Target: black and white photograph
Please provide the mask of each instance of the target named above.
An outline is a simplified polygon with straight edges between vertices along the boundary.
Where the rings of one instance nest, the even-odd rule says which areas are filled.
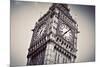
[[[10,64],[12,67],[15,66],[27,66],[42,65],[61,64],[78,63],[89,62],[95,62],[95,6],[93,5],[84,5],[78,4],[60,3],[55,3],[43,2],[25,1],[19,1],[11,0],[10,7],[10,41]]]

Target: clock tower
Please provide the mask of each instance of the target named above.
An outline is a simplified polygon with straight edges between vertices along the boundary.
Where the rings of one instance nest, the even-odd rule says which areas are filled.
[[[74,19],[72,17],[69,12],[71,10],[69,9],[67,4],[56,4],[54,3],[49,9],[46,14],[39,19],[38,22],[36,22],[35,28],[31,31],[33,31],[33,35],[31,41],[30,46],[28,50],[27,61],[27,65],[37,65],[48,64],[52,64],[69,63],[74,63],[77,56],[76,57],[77,47],[77,33],[79,33],[78,29],[78,25]]]

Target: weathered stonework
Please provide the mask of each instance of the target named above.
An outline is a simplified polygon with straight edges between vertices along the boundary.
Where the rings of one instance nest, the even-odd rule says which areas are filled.
[[[33,30],[33,34],[30,46],[31,47],[27,50],[29,51],[27,57],[27,65],[35,65],[50,64],[67,63],[74,63],[76,58],[77,46],[77,33],[79,33],[78,28],[78,26],[76,22],[71,16],[69,12],[70,10],[68,9],[68,5],[64,4],[52,4],[52,5],[49,9],[47,13],[42,17],[40,18],[36,24],[35,28]]]

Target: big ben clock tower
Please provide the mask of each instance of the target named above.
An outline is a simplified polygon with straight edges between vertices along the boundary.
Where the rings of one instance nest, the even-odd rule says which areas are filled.
[[[31,31],[33,31],[33,35],[31,41],[30,46],[28,50],[27,61],[27,65],[34,65],[51,64],[68,63],[74,63],[77,56],[76,57],[77,47],[77,33],[79,33],[78,28],[78,26],[76,22],[72,17],[69,12],[70,11],[68,7],[68,5],[64,4],[52,4],[52,5],[49,9],[47,13],[42,17],[40,18],[36,24],[34,29]]]

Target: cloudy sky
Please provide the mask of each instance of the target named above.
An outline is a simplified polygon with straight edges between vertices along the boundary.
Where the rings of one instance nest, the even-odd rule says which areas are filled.
[[[32,35],[32,31],[31,31],[34,27],[35,23],[37,22],[39,18],[43,16],[43,14],[45,14],[48,10],[51,5],[51,3],[47,3],[31,2],[15,1],[13,2],[11,2],[11,14],[10,12],[11,16],[10,14],[11,24],[11,53],[10,55],[11,59],[11,64],[14,65],[26,65],[27,61],[27,56],[28,50],[30,43]],[[84,5],[69,5],[70,11],[70,13],[75,20],[76,21],[77,21],[79,28],[80,33],[78,35],[78,39],[77,43],[78,49],[76,62],[83,62],[94,61],[95,59],[95,8],[94,6]]]

